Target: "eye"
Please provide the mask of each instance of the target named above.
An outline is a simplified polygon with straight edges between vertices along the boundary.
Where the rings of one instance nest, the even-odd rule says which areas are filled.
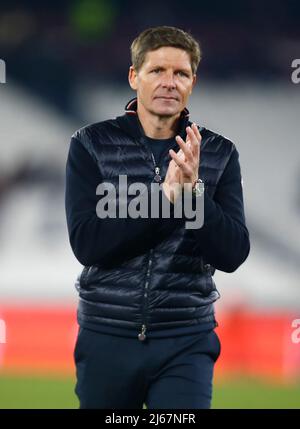
[[[157,69],[154,69],[150,72],[157,74],[162,70],[159,68],[155,68]]]
[[[177,74],[181,76],[188,77],[188,74],[184,72],[179,70],[177,73]]]

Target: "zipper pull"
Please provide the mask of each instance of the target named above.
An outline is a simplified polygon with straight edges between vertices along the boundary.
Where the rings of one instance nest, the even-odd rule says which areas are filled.
[[[160,182],[161,180],[160,172],[160,168],[159,167],[155,167],[155,175],[154,179],[156,182]]]
[[[146,338],[145,331],[146,333],[146,325],[143,324],[142,327],[142,331],[138,334],[138,338],[140,341],[144,341]]]

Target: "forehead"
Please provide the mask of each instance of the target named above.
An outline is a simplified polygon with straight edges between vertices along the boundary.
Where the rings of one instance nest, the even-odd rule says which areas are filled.
[[[148,51],[146,54],[143,66],[146,67],[150,67],[154,65],[161,65],[159,66],[182,68],[191,69],[191,61],[189,53],[182,49],[171,47],[162,47],[158,49],[153,51]]]

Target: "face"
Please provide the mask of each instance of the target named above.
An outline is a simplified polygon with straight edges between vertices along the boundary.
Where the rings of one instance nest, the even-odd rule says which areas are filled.
[[[131,65],[129,72],[129,81],[131,88],[137,91],[138,105],[150,114],[162,117],[177,117],[186,106],[196,80],[196,75],[193,76],[189,54],[184,50],[172,47],[163,47],[153,51],[147,52],[144,63],[137,73]]]

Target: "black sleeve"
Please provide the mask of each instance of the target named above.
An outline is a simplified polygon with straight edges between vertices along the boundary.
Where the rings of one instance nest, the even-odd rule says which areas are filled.
[[[242,185],[238,150],[237,152],[236,147],[233,151],[226,167],[219,182],[213,200],[205,191],[204,196],[204,223],[202,228],[193,230],[197,242],[198,248],[205,260],[217,269],[226,272],[233,272],[243,263],[249,254],[250,248],[249,234],[245,222]]]
[[[135,256],[148,250],[160,240],[172,233],[174,229],[183,219],[161,219],[161,212],[159,218],[154,219],[148,218],[108,218],[102,219],[97,216],[96,207],[100,197],[96,195],[96,187],[103,182],[98,166],[94,160],[78,139],[73,137],[71,140],[66,167],[65,207],[70,244],[75,255],[81,264],[89,266],[96,264],[111,264]],[[160,189],[160,198],[166,198]],[[151,199],[151,193],[148,198]]]

